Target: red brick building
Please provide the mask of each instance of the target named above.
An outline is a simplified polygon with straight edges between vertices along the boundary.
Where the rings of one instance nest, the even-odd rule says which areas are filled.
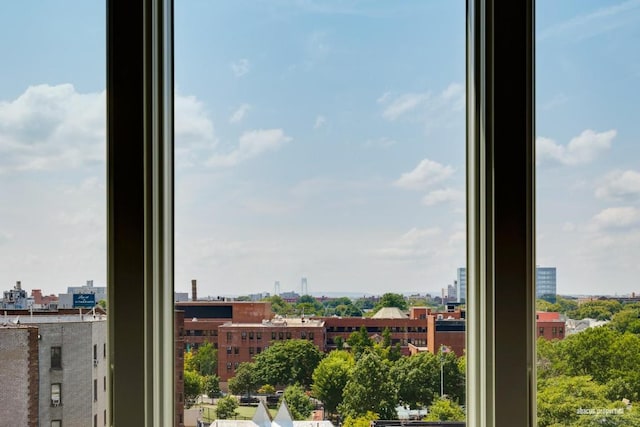
[[[277,317],[270,320],[265,320],[259,323],[226,323],[218,326],[218,374],[222,383],[226,383],[233,376],[240,363],[251,361],[255,355],[259,354],[275,342],[293,339],[302,339],[311,341],[322,352],[326,351],[325,345],[326,341],[325,322],[320,319],[294,318],[285,318]]]
[[[559,312],[542,312],[540,311],[536,313],[536,329],[537,327],[536,335],[539,337],[543,337],[548,340],[557,339],[565,339],[566,321],[562,320]]]

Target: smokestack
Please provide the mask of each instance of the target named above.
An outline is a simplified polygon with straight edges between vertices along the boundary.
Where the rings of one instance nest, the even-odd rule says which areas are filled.
[[[197,283],[196,279],[192,279],[191,283],[192,285],[192,301],[197,301]]]
[[[16,284],[16,285],[15,289],[17,290],[21,290],[21,281],[17,281]]]

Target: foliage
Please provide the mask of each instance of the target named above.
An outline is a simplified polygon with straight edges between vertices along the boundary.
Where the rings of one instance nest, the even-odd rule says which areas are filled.
[[[194,371],[186,370],[183,375],[184,385],[184,394],[185,400],[188,404],[194,401],[202,392],[203,381],[202,377],[198,373]]]
[[[591,301],[581,304],[578,308],[567,313],[570,318],[577,319],[591,318],[599,320],[610,320],[614,314],[621,310],[622,306],[618,301],[612,300],[598,300],[596,301]]]
[[[307,340],[287,340],[273,343],[270,347],[255,357],[255,371],[259,384],[293,385],[297,383],[306,387],[311,385],[313,372],[322,358],[322,355],[313,343]]]
[[[373,309],[375,305],[374,301],[370,298],[358,298],[354,303],[355,306],[361,310],[368,310]]]
[[[384,358],[392,362],[399,360],[402,356],[400,344],[392,345],[391,333],[388,327],[383,330],[382,337],[382,341],[378,344],[374,345],[377,352]]]
[[[219,419],[230,419],[236,416],[236,410],[239,405],[237,399],[232,396],[226,396],[218,400],[216,408],[216,417]]]
[[[304,388],[299,385],[293,385],[287,387],[284,391],[283,397],[286,402],[289,409],[294,420],[305,420],[310,416],[314,408],[314,405],[305,392]]]
[[[336,344],[337,350],[343,350],[344,346],[344,341],[342,337],[341,336],[337,336],[333,338],[333,342]]]
[[[217,351],[212,344],[207,342],[200,346],[196,352],[192,356],[192,369],[196,371],[202,376],[213,375],[217,375]]]
[[[102,307],[102,308],[106,310],[107,308],[107,301],[104,299],[100,299],[97,304]]]
[[[346,385],[350,378],[351,371],[355,364],[353,356],[349,352],[337,350],[332,352],[325,358],[321,361],[313,373],[313,393],[316,398],[323,402],[325,410],[329,413],[335,413],[340,403],[342,403],[342,393]]]
[[[264,384],[258,389],[258,393],[270,395],[275,393],[276,390],[275,387],[269,384]]]
[[[403,357],[396,362],[391,371],[391,377],[396,380],[398,391],[398,399],[400,404],[408,406],[412,409],[416,409],[427,406],[431,404],[435,396],[439,395],[440,389],[440,362],[434,354],[427,352],[423,352],[409,357]]]
[[[631,304],[626,306],[620,311],[613,315],[611,321],[608,325],[611,328],[621,333],[628,332],[636,334],[640,334],[640,306],[637,304]]]
[[[374,310],[377,311],[384,307],[396,307],[402,310],[408,310],[408,305],[403,295],[399,294],[391,293],[386,293],[382,295],[379,301],[376,305]]]
[[[272,311],[277,314],[284,316],[291,314],[293,314],[294,310],[293,306],[277,295],[274,295],[263,299],[263,301],[270,302]]]
[[[465,413],[460,405],[446,397],[441,397],[435,401],[429,408],[428,415],[425,417],[425,421],[465,421],[466,417]]]
[[[338,409],[343,416],[350,416],[354,418],[364,415],[369,411],[379,415],[383,419],[395,419],[397,415],[395,409],[397,402],[396,391],[390,375],[390,363],[384,360],[374,352],[368,351],[357,361],[353,369],[352,374],[343,391],[343,402]]]
[[[343,427],[370,427],[372,421],[379,419],[378,415],[368,410],[364,415],[356,417],[347,416],[343,424]]]
[[[256,374],[256,364],[245,362],[240,364],[236,370],[234,377],[230,378],[228,382],[228,387],[231,392],[239,395],[244,394],[248,396],[258,389],[259,381]]]
[[[369,336],[367,330],[363,324],[360,329],[356,332],[354,332],[348,337],[347,342],[357,360],[367,349],[371,349],[373,346],[373,341]]]
[[[212,397],[217,397],[220,393],[220,384],[219,386],[220,378],[216,375],[209,375],[202,377],[202,392],[206,394],[207,396]]]

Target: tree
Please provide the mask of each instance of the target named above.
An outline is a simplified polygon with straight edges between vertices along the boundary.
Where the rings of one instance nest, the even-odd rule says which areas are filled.
[[[255,357],[255,367],[257,377],[259,384],[292,385],[297,383],[305,387],[311,384],[313,372],[322,358],[322,354],[313,343],[307,340],[288,340],[273,343],[270,347]]]
[[[210,375],[202,377],[202,391],[208,396],[212,398],[218,396],[220,393],[220,384],[219,386],[220,378],[216,375]]]
[[[337,336],[333,338],[333,342],[334,342],[337,348],[337,350],[343,350],[344,346],[344,341],[342,337],[341,336]]]
[[[259,383],[256,373],[256,368],[255,363],[243,362],[245,363],[240,363],[235,373],[234,377],[230,378],[228,382],[228,387],[231,392],[238,395],[244,394],[248,397],[253,392],[257,390]]]
[[[640,334],[640,308],[635,303],[614,314],[608,326],[613,329],[621,333],[628,332],[636,334]]]
[[[275,387],[271,385],[267,384],[265,384],[258,389],[258,393],[270,395],[275,393],[276,391]]]
[[[373,348],[373,340],[369,336],[366,328],[363,324],[360,329],[356,332],[354,332],[348,337],[347,342],[353,353],[357,360],[362,354],[363,354],[365,350]]]
[[[569,317],[574,319],[593,318],[599,320],[610,320],[614,314],[621,310],[622,306],[618,301],[612,300],[598,300],[596,301],[591,301],[583,303],[575,310],[568,313]]]
[[[325,410],[331,414],[335,413],[340,403],[342,403],[342,394],[345,387],[350,378],[351,371],[355,364],[354,358],[349,352],[337,350],[330,353],[321,361],[313,373],[313,384],[312,388],[313,394],[316,398],[323,402]]]
[[[398,392],[398,399],[401,404],[408,406],[412,409],[422,408],[431,404],[435,396],[439,395],[440,387],[440,362],[434,354],[427,352],[423,352],[409,357],[403,357],[396,362],[391,371],[391,377],[396,380]]]
[[[363,311],[365,310],[369,310],[374,308],[375,304],[371,298],[367,298],[363,297],[356,300],[354,303],[355,306]]]
[[[370,427],[372,421],[379,419],[376,413],[369,411],[362,416],[356,417],[347,416],[343,424],[343,427]]]
[[[100,299],[97,304],[101,307],[106,310],[107,308],[107,301],[104,299]]]
[[[217,351],[212,344],[207,342],[200,346],[197,351],[193,355],[193,367],[201,376],[213,375],[217,375]]]
[[[395,419],[397,415],[395,408],[397,404],[396,390],[390,375],[390,363],[384,360],[374,352],[368,351],[357,361],[352,371],[351,377],[344,388],[343,397],[343,402],[338,409],[343,416],[350,416],[354,418],[364,415],[369,411],[379,415],[380,419]]]
[[[184,392],[185,400],[188,406],[192,404],[202,392],[202,377],[198,373],[194,371],[186,370],[183,375],[184,385]]]
[[[285,316],[293,313],[293,309],[292,305],[285,301],[278,295],[274,295],[263,299],[263,301],[270,302],[271,306],[273,312],[280,315]]]
[[[423,419],[426,421],[465,421],[466,417],[465,413],[460,405],[446,397],[440,397],[429,407],[428,415]]]
[[[314,408],[314,405],[305,392],[304,388],[299,385],[293,385],[287,387],[284,391],[283,396],[294,420],[305,420],[310,416]]]
[[[219,419],[230,419],[237,415],[236,410],[239,405],[237,399],[232,396],[226,396],[218,400],[216,408],[216,417]]]
[[[375,312],[384,307],[396,307],[402,310],[408,310],[408,305],[403,295],[399,294],[391,293],[384,293],[375,307]]]

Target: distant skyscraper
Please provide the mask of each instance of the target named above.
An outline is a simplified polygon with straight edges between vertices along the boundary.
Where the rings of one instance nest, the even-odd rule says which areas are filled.
[[[308,288],[307,279],[306,277],[302,277],[301,280],[301,295],[308,295]]]
[[[280,295],[280,283],[279,281],[275,281],[274,286],[274,295]]]
[[[458,268],[457,271],[456,292],[457,298],[457,302],[464,303],[466,302],[466,268]]]
[[[556,267],[536,267],[536,298],[543,299],[552,303],[556,302],[557,285],[556,278]]]
[[[454,300],[452,299],[457,299],[457,292],[456,285],[448,285],[447,290],[447,296],[449,301]]]

